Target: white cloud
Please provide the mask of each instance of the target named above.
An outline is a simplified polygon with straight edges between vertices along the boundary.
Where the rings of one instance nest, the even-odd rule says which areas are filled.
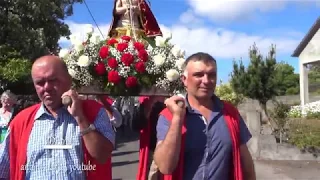
[[[267,12],[281,10],[286,7],[290,3],[295,3],[300,6],[305,5],[315,4],[319,6],[319,0],[306,0],[302,1],[290,0],[187,0],[189,4],[196,14],[202,16],[207,17],[217,22],[227,22],[252,19],[256,17],[258,12]]]
[[[196,17],[194,12],[192,11],[194,10],[189,9],[191,10],[189,10],[185,12],[180,15],[180,19],[179,19],[181,23],[195,26],[201,25],[203,24],[203,20],[200,19]]]
[[[200,51],[208,52],[212,55],[217,58],[241,58],[239,57],[248,58],[248,48],[254,44],[252,43],[256,43],[261,53],[266,54],[270,48],[271,44],[276,44],[278,54],[291,54],[298,44],[300,39],[290,37],[286,37],[282,36],[282,38],[265,37],[257,35],[250,35],[245,33],[232,31],[231,30],[214,28],[196,28],[190,29],[184,26],[176,26],[171,28],[173,35],[173,41],[178,44],[182,47],[186,49],[188,54],[194,53]]]
[[[190,28],[185,25],[179,25],[171,27],[168,27],[161,25],[162,31],[170,30],[173,35],[173,42],[180,45],[189,55],[196,52],[201,51],[209,53],[216,58],[228,58],[231,60],[234,58],[241,58],[239,57],[248,58],[248,47],[256,43],[260,51],[265,54],[268,50],[271,44],[276,44],[277,48],[277,54],[291,54],[298,44],[302,37],[300,36],[293,36],[290,34],[298,34],[293,31],[291,33],[286,30],[287,37],[281,33],[281,36],[271,36],[269,33],[268,36],[254,35],[248,34],[241,32],[232,31],[227,29],[203,27],[199,26]],[[79,24],[72,22],[68,22],[72,33],[83,35],[86,29],[85,27],[89,24]],[[109,28],[109,24],[101,24],[99,26],[105,37],[107,33]],[[63,43],[67,42],[62,38],[60,42]],[[97,29],[95,27],[95,32],[98,33]]]

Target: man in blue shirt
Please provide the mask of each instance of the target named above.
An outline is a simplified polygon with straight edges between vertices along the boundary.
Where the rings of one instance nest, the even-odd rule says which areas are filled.
[[[232,157],[232,142],[227,124],[222,113],[223,103],[214,93],[217,77],[217,65],[215,59],[207,53],[196,53],[187,58],[183,68],[184,72],[182,80],[186,88],[187,94],[185,98],[177,96],[174,96],[164,101],[173,116],[171,121],[160,115],[157,126],[157,136],[158,142],[154,157],[160,171],[164,174],[171,174],[177,167],[179,157],[181,142],[181,130],[184,122],[187,130],[184,151],[183,180],[230,180],[231,178],[233,164]],[[240,117],[239,126],[240,124],[240,153],[244,179],[247,180],[255,180],[255,175],[253,161],[246,144],[251,137],[251,135],[242,118]],[[177,101],[184,101],[186,108],[182,108],[177,105]]]

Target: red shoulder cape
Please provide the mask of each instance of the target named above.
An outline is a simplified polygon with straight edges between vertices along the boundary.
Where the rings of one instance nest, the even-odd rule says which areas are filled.
[[[147,171],[148,167],[146,166],[148,165],[149,151],[150,136],[151,126],[150,121],[147,121],[147,124],[146,128],[145,128],[140,131],[139,157],[138,172],[137,170],[136,180],[146,180],[148,172]],[[149,97],[143,96],[144,97],[139,97],[139,103],[142,104],[146,99],[147,101]]]
[[[36,113],[40,106],[40,104],[37,104],[26,109],[21,112],[15,117],[10,125],[10,143],[9,147],[10,171],[10,180],[24,180],[25,176],[25,171],[20,170],[23,164],[25,166],[27,156],[26,154],[29,137],[34,123],[34,117]],[[84,164],[88,164],[90,162],[91,165],[96,165],[96,171],[86,171],[87,180],[94,180],[99,179],[110,180],[112,179],[111,160],[111,156],[105,164],[99,164],[95,159],[91,157],[83,142],[84,158]],[[83,100],[83,106],[84,112],[89,121],[93,123],[102,105],[92,100]]]
[[[242,167],[241,168],[240,153],[239,128],[239,113],[237,109],[230,104],[226,102],[223,102],[224,106],[223,110],[224,118],[227,124],[228,128],[229,129],[232,142],[233,152],[233,163],[232,180],[243,180]],[[182,140],[180,153],[180,157],[177,168],[175,170],[172,174],[167,174],[163,175],[163,180],[183,180],[183,175],[184,155],[185,135],[187,130],[185,126],[185,124],[182,128]],[[170,111],[166,108],[161,113],[161,115],[165,116],[170,122],[172,119],[172,115]]]

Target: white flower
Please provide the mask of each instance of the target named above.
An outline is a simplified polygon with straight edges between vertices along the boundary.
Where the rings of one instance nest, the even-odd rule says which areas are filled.
[[[179,46],[178,45],[174,45],[172,49],[171,48],[171,53],[176,57],[181,57],[182,56],[182,52]]]
[[[183,65],[185,61],[185,59],[183,58],[179,58],[176,62],[175,64],[177,68],[181,70]]]
[[[90,61],[88,56],[83,55],[79,57],[77,64],[81,67],[88,67],[90,65]]]
[[[72,45],[76,44],[77,41],[79,41],[78,35],[77,37],[75,34],[71,34],[73,35],[70,35],[70,40]]]
[[[69,50],[67,49],[61,49],[59,53],[59,57],[63,59],[67,58],[69,55]]]
[[[157,55],[155,55],[153,59],[154,62],[156,66],[160,66],[163,65],[164,61],[165,63],[165,57],[163,55],[159,54]]]
[[[156,46],[160,47],[164,47],[166,44],[166,39],[165,38],[160,36],[156,36],[155,40],[156,44]]]
[[[86,28],[85,33],[88,34],[92,34],[94,31],[94,29],[92,25],[88,25]]]
[[[101,39],[100,40],[100,35],[98,34],[93,34],[90,39],[90,43],[97,44]]]
[[[76,51],[77,52],[82,51],[84,48],[84,46],[82,42],[78,40],[77,39],[74,43],[74,48]]]
[[[175,69],[171,69],[167,71],[166,74],[167,79],[171,82],[172,82],[178,79],[179,78],[179,74],[177,70]]]
[[[163,34],[163,38],[166,40],[171,40],[172,38],[172,33],[169,31],[164,31]]]
[[[72,78],[75,78],[76,74],[76,71],[72,69],[68,69],[68,72]]]

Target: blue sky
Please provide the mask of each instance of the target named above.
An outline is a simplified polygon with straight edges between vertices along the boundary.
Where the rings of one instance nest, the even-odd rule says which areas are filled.
[[[246,65],[248,61],[248,48],[255,42],[263,54],[266,54],[271,44],[277,44],[277,61],[286,61],[294,67],[298,73],[298,58],[292,58],[291,55],[296,47],[319,16],[320,0],[315,0],[311,1],[307,0],[301,1],[279,0],[182,0],[150,0],[151,4],[151,8],[159,23],[164,31],[171,31],[173,35],[173,42],[180,45],[189,55],[196,52],[201,51],[208,52],[218,60],[218,75],[220,80],[227,81],[229,75],[232,70],[232,61],[242,58]],[[103,34],[107,33],[112,16],[112,12],[113,0],[86,0],[88,5]],[[70,27],[72,33],[82,34],[87,24],[95,25],[85,5],[86,4],[77,4],[74,8],[74,14],[66,20]],[[61,45],[66,46],[67,42],[61,38]]]

